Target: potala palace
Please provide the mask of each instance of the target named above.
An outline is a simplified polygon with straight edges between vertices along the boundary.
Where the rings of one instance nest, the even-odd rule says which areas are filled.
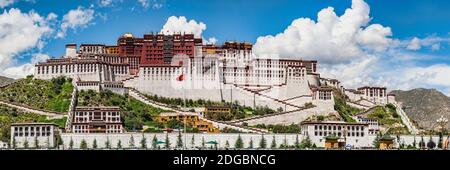
[[[60,58],[52,59],[36,64],[35,71],[35,78],[42,79],[49,79],[61,76],[71,77],[79,90],[86,89],[100,90],[107,89],[120,94],[127,93],[128,87],[146,94],[155,94],[160,96],[196,99],[202,99],[216,101],[238,101],[241,105],[252,106],[268,106],[273,109],[282,108],[286,111],[300,110],[307,103],[313,103],[316,107],[307,111],[311,113],[325,115],[334,113],[333,88],[342,91],[352,99],[358,107],[369,107],[379,103],[384,104],[395,99],[389,98],[385,88],[365,87],[355,90],[344,89],[338,80],[325,78],[318,73],[318,62],[313,60],[305,60],[283,59],[276,56],[258,56],[252,53],[252,45],[248,43],[228,42],[221,46],[209,45],[203,45],[201,39],[197,39],[191,34],[157,35],[145,34],[143,38],[137,38],[130,34],[125,34],[119,38],[116,46],[110,46],[98,44],[81,44],[78,50],[76,43],[66,45],[66,54]],[[177,81],[179,75],[183,75],[183,81]]]
[[[345,94],[348,105],[366,110],[378,105],[394,104],[405,125],[412,134],[416,134],[416,130],[393,96],[388,93],[386,87],[361,87],[357,89],[345,89],[338,80],[322,77],[318,71],[319,63],[314,60],[292,59],[301,57],[281,58],[275,55],[257,55],[252,52],[252,44],[243,42],[226,42],[222,45],[203,44],[202,39],[195,38],[193,34],[145,34],[141,37],[136,37],[131,34],[124,34],[118,38],[116,45],[93,44],[67,44],[65,54],[58,58],[53,58],[35,65],[34,78],[47,80],[61,76],[72,77],[74,88],[65,129],[61,136],[65,146],[73,139],[77,145],[85,138],[90,144],[94,141],[130,141],[129,137],[144,138],[144,134],[125,132],[121,124],[120,107],[76,107],[76,95],[79,90],[108,90],[121,95],[127,94],[149,105],[174,112],[161,114],[159,120],[163,121],[172,118],[187,117],[205,132],[216,132],[215,128],[219,129],[230,128],[246,133],[242,135],[244,140],[260,140],[257,133],[264,134],[268,131],[251,127],[260,124],[285,125],[300,124],[301,134],[277,135],[277,141],[282,142],[284,137],[287,142],[292,144],[300,136],[301,140],[309,136],[312,142],[321,147],[328,145],[334,147],[334,143],[325,143],[325,138],[331,135],[337,136],[340,144],[343,136],[346,143],[351,144],[355,147],[370,147],[379,129],[377,121],[365,118],[354,118],[358,122],[351,123],[339,121],[304,121],[313,116],[326,116],[333,115],[339,118],[339,113],[335,109],[334,93]],[[175,98],[200,99],[221,102],[236,102],[240,105],[252,107],[265,106],[280,112],[267,116],[259,116],[225,122],[211,120],[200,113],[189,113],[185,110],[171,108],[166,105],[144,98],[143,94]],[[27,139],[28,129],[49,129],[46,136],[52,136],[54,127],[50,124],[17,124],[11,127],[12,141],[19,142]],[[205,138],[218,141],[220,146],[224,145],[226,140],[235,139],[237,134],[213,134],[198,134]],[[412,136],[406,136],[403,142],[412,143]],[[168,138],[176,138],[175,134],[170,134]],[[163,133],[154,135],[163,138]],[[182,134],[191,135],[193,139],[196,134]],[[149,133],[146,138],[150,138]]]

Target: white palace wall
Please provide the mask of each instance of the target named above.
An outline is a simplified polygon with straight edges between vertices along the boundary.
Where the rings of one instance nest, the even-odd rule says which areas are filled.
[[[98,148],[105,148],[106,141],[109,140],[112,148],[117,148],[118,141],[121,141],[122,148],[129,148],[131,135],[134,139],[134,146],[139,149],[143,134],[139,133],[104,134],[86,134],[62,133],[61,136],[65,149],[69,148],[70,141],[72,140],[74,149],[78,149],[83,138],[87,143],[88,148],[92,148],[93,141],[96,140]],[[227,140],[230,148],[234,148],[234,144],[240,134],[244,144],[244,148],[248,147],[252,139],[254,148],[259,148],[259,143],[263,135],[259,134],[241,133],[242,134],[230,133],[214,134],[198,133],[194,134],[192,133],[182,134],[182,138],[183,144],[186,143],[187,148],[202,147],[202,138],[204,139],[205,143],[209,141],[214,141],[218,142],[218,148],[224,148]],[[277,146],[278,147],[286,141],[288,145],[294,145],[297,137],[297,135],[300,143],[306,136],[301,134],[265,134],[264,137],[267,144],[267,148],[270,148],[274,135]],[[347,144],[353,145],[355,147],[371,147],[376,136],[367,135],[363,138],[359,137],[347,137]],[[165,141],[167,133],[145,133],[146,142],[147,148],[151,148],[153,136],[157,136],[158,141]],[[421,139],[420,136],[400,135],[400,142],[406,145],[412,145],[414,142],[414,138],[416,138],[416,146],[417,148]],[[317,147],[324,147],[324,138],[320,137],[308,136]],[[179,134],[175,132],[173,133],[168,133],[169,140],[172,148],[176,147],[177,138]],[[430,137],[428,136],[423,136],[425,144],[429,141]],[[432,139],[437,144],[439,137],[433,135]],[[191,145],[192,136],[194,136],[194,145]],[[395,146],[400,146],[395,139]],[[164,148],[164,144],[160,144],[160,148]],[[207,149],[212,146],[207,144],[206,144]]]

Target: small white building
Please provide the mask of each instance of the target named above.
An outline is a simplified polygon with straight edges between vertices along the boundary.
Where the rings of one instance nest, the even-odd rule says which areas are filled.
[[[36,147],[45,148],[50,148],[56,146],[55,139],[55,133],[59,133],[59,129],[56,124],[48,123],[16,123],[11,125],[11,147],[18,148],[25,148],[26,143],[28,148],[38,148]]]
[[[362,92],[362,98],[367,100],[376,104],[380,104],[384,105],[387,104],[387,96],[386,87],[372,87],[364,86],[366,87],[361,87],[357,89],[361,94]]]
[[[378,133],[380,129],[379,128],[379,124],[378,120],[369,118],[361,117],[362,116],[357,116],[353,118],[355,119],[355,120],[360,123],[367,123],[369,126],[369,135],[377,135],[377,133]]]
[[[304,136],[308,136],[314,144],[318,147],[325,147],[325,138],[331,136],[339,137],[339,141],[343,141],[347,146],[351,146],[356,148],[367,147],[372,147],[372,143],[373,139],[369,133],[369,124],[365,123],[350,123],[339,121],[306,121],[301,123],[301,134]]]
[[[118,107],[84,107],[78,106],[75,110],[74,116],[71,124],[73,133],[123,133],[124,131],[120,115],[121,115],[120,108]]]

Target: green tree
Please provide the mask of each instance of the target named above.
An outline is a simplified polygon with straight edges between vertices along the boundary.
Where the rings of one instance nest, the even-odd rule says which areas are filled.
[[[158,145],[158,140],[155,134],[152,139],[152,149],[157,149]]]
[[[56,143],[56,147],[60,148],[59,147],[59,146],[63,146],[64,148],[64,141],[62,139],[60,134],[58,132],[55,137],[56,142],[54,143]]]
[[[253,139],[251,138],[249,142],[249,147],[247,148],[252,149],[254,148],[253,144],[254,146],[253,141]]]
[[[47,136],[46,143],[46,148],[50,148],[50,138],[51,137]]]
[[[80,143],[80,149],[87,149],[87,144],[85,140],[86,139],[82,139],[82,141]]]
[[[165,140],[165,147],[166,149],[170,149],[170,144],[171,146],[170,140],[167,132]]]
[[[74,143],[72,138],[71,136],[69,143],[69,149],[73,149]]]
[[[177,137],[177,145],[176,143],[177,148],[183,148],[183,144],[181,132],[180,130]]]
[[[39,149],[40,145],[39,147],[39,141],[36,135],[34,138],[34,147],[35,149]]]
[[[108,136],[105,143],[105,148],[108,149],[112,148],[111,147],[110,141]]]
[[[427,144],[428,149],[430,149],[430,150],[435,148],[436,147],[436,143],[434,142],[431,135],[430,136],[429,140]]]
[[[307,134],[305,138],[301,141],[300,148],[304,149],[305,148],[311,148],[313,145],[311,140],[308,134]]]
[[[273,149],[277,148],[277,146],[275,137],[274,135],[272,141],[271,145],[271,149]]]
[[[420,149],[425,149],[425,142],[423,136],[421,136],[421,142],[420,140],[419,145]]]
[[[227,141],[226,139],[225,148],[226,149],[228,150],[230,146],[228,139]]]
[[[29,143],[27,137],[25,137],[25,140],[23,145],[24,147],[24,149],[28,149],[29,147]]]
[[[201,143],[202,149],[205,149],[205,140],[203,136],[202,138],[202,142]]]
[[[93,149],[97,149],[98,145],[97,147],[97,140],[95,138],[93,141],[93,146],[92,144]]]
[[[380,140],[382,136],[381,132],[379,132],[376,137],[372,143],[372,144],[375,148],[379,148],[380,146]]]
[[[443,135],[441,131],[439,134],[438,147],[438,148],[442,149],[443,147]]]
[[[288,143],[286,135],[284,137],[283,144],[280,145],[280,148],[288,148]]]
[[[129,148],[134,149],[135,147],[135,143],[133,135],[130,135],[129,146]]]
[[[117,144],[117,148],[120,149],[122,149],[122,144],[120,139]]]
[[[297,133],[296,138],[294,145],[295,148],[298,149],[300,148],[300,144],[298,135]]]
[[[259,148],[262,149],[266,149],[267,147],[266,139],[265,139],[263,134],[262,133],[261,138],[259,145]]]
[[[243,148],[243,142],[241,137],[240,134],[239,134],[237,139],[235,143],[235,147],[236,149],[240,149]]]
[[[141,145],[141,149],[147,149],[146,138],[143,133],[142,136],[140,143]]]
[[[192,135],[191,142],[191,148],[194,148],[195,146],[195,140],[194,135]]]
[[[15,149],[16,149],[17,145],[17,143],[15,137],[16,136],[13,136],[12,143],[12,148]]]

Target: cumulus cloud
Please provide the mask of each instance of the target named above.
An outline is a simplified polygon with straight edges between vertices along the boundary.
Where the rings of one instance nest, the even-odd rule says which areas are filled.
[[[51,58],[50,57],[48,54],[37,53],[32,55],[31,63],[35,64],[36,63],[46,61],[46,60]]]
[[[152,7],[154,9],[158,9],[162,8],[165,2],[165,0],[138,0],[138,2],[143,6],[141,7],[147,8]]]
[[[150,4],[149,0],[138,0],[138,1],[144,8],[148,8]]]
[[[450,43],[450,38],[446,37],[440,37],[436,36],[432,35],[434,36],[429,36],[421,39],[417,37],[412,38],[407,44],[406,49],[416,51],[422,49],[422,47],[428,47],[433,51],[440,50],[441,46],[440,43],[443,42]]]
[[[450,78],[448,74],[450,71],[450,65],[446,64],[438,64],[424,65],[429,59],[439,63],[445,63],[444,61],[440,62],[438,57],[430,55],[423,55],[419,53],[412,53],[403,51],[400,49],[396,49],[396,50],[384,53],[384,54],[370,55],[361,59],[355,60],[348,64],[343,63],[339,64],[319,65],[319,71],[324,77],[335,78],[339,79],[346,88],[354,88],[364,86],[384,86],[391,90],[399,89],[403,90],[407,90],[420,87],[427,88],[435,88],[444,92],[450,90]]]
[[[182,16],[179,17],[175,16],[171,16],[164,25],[160,32],[165,34],[182,33],[190,33],[194,34],[195,37],[199,38],[201,37],[204,30],[206,30],[206,26],[207,25],[202,22],[198,22],[194,20],[187,20],[186,17]]]
[[[433,44],[431,47],[432,52],[433,51],[437,51],[440,50],[441,46],[439,43],[435,43],[437,44]]]
[[[218,40],[214,37],[210,37],[212,38],[208,38],[207,40],[204,40],[204,44],[216,44]]]
[[[18,9],[13,8],[8,11],[5,10],[0,16],[0,48],[0,70],[0,74],[12,77],[22,76],[27,73],[22,71],[30,67],[25,65],[16,67],[17,63],[18,55],[33,48],[42,48],[44,43],[44,39],[54,31],[49,25],[49,21],[47,19],[32,11],[27,13],[23,13]]]
[[[72,29],[75,30],[81,28],[85,28],[93,22],[94,18],[94,10],[90,8],[77,7],[79,8],[71,10],[68,13],[63,16],[63,18],[60,30],[57,34],[56,37],[61,38],[65,37],[66,33],[68,29]]]
[[[258,38],[254,46],[254,50],[255,54],[261,54],[268,55],[273,54],[285,58],[289,57],[294,58],[318,59],[321,63],[337,63],[348,62],[366,55],[370,51],[380,52],[387,49],[392,40],[389,38],[392,34],[391,29],[378,24],[368,25],[371,19],[369,15],[370,9],[367,3],[362,0],[353,0],[351,8],[346,9],[345,13],[341,16],[336,15],[334,8],[330,7],[323,9],[319,12],[317,21],[307,18],[300,18],[293,21],[283,32],[276,35],[263,36]]]
[[[0,8],[3,8],[12,4],[17,0],[0,0]]]
[[[319,70],[322,77],[335,78],[339,79],[346,88],[354,88],[367,85],[374,86],[385,86],[391,89],[401,89],[406,90],[419,87],[436,88],[443,90],[450,89],[450,65],[430,64],[424,64],[423,60],[434,60],[434,63],[439,62],[436,56],[425,55],[415,52],[424,47],[428,47],[432,50],[440,50],[442,42],[450,42],[448,38],[430,36],[422,39],[415,37],[409,40],[400,40],[391,38],[393,34],[391,28],[375,23],[371,25],[370,9],[369,5],[362,0],[352,0],[351,8],[346,9],[343,15],[337,16],[332,7],[324,8],[318,14],[317,21],[307,18],[300,18],[295,20],[282,32],[278,34],[259,37],[254,46],[254,53],[260,56],[278,56],[282,58],[312,59],[320,61]]]
[[[99,6],[102,7],[106,7],[112,5],[113,0],[99,0]]]
[[[411,41],[407,47],[407,49],[412,50],[420,50],[421,48],[421,46],[420,39],[416,37],[414,37]]]

